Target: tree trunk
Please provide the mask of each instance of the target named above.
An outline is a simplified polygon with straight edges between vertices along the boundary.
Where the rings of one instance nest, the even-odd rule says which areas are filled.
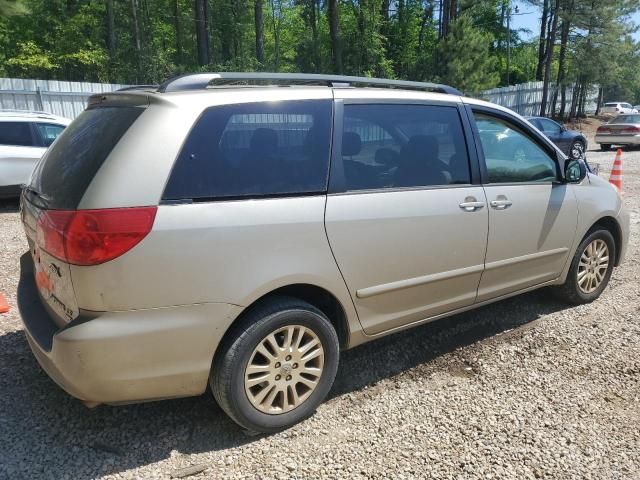
[[[557,87],[555,90],[552,103],[552,115],[555,116],[558,91],[563,87],[565,79],[565,65],[566,51],[570,27],[570,20],[566,18],[562,21],[561,31],[560,48],[558,64]],[[561,107],[562,113],[565,109]]]
[[[140,29],[138,19],[138,9],[137,0],[131,0],[132,16],[133,25],[134,29],[134,36],[135,46],[137,58],[137,68],[136,83],[142,83],[142,49],[141,44]]]
[[[207,0],[195,0],[195,21],[196,33],[197,51],[198,63],[201,67],[210,63],[209,37],[208,20],[208,9]]]
[[[255,26],[255,38],[256,58],[261,67],[265,63],[264,40],[264,30],[263,7],[263,0],[255,0],[254,12]]]
[[[555,0],[555,5],[551,13],[553,17],[551,29],[548,36],[547,41],[545,60],[544,81],[543,86],[542,101],[540,111],[540,116],[545,116],[547,108],[547,101],[552,65],[553,56],[559,13],[560,0]]]
[[[113,0],[107,0],[107,47],[110,57],[114,57],[116,50],[115,20],[114,8],[114,4]]]
[[[321,71],[321,57],[319,45],[318,20],[320,17],[319,4],[318,0],[310,0],[311,5],[310,12],[309,20],[311,25],[312,35],[312,52],[314,67],[314,71],[317,73]]]
[[[600,86],[598,90],[598,93],[597,102],[595,116],[599,115],[601,106],[603,101],[603,87]]]
[[[273,23],[274,47],[274,59],[275,71],[279,71],[280,59],[280,30],[281,22],[282,6],[279,2],[276,8],[276,2],[281,0],[271,0],[272,15]]]
[[[340,38],[339,12],[339,8],[337,0],[328,0],[328,6],[329,26],[331,41],[332,59],[333,69],[335,73],[341,74],[343,73],[341,39]]]
[[[175,33],[176,59],[175,60],[176,64],[183,64],[182,38],[182,34],[180,18],[180,14],[178,0],[173,0],[174,25]]]
[[[543,78],[543,68],[545,63],[546,41],[546,35],[549,11],[549,5],[551,0],[544,0],[543,5],[543,9],[542,13],[539,43],[538,54],[538,62],[536,72],[536,80],[541,81]]]

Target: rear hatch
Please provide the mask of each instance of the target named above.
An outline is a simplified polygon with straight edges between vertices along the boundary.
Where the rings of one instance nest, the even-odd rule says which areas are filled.
[[[74,292],[70,265],[92,265],[113,259],[113,246],[122,247],[122,238],[112,235],[123,230],[140,230],[140,223],[147,225],[150,213],[154,217],[156,212],[145,212],[132,220],[132,209],[111,209],[107,214],[99,210],[76,210],[90,183],[115,146],[145,109],[138,106],[97,106],[86,110],[68,126],[47,151],[36,167],[22,195],[21,215],[34,264],[35,281],[43,303],[58,326],[62,326],[78,316],[79,310]],[[129,233],[124,242],[130,244],[136,236]],[[124,215],[119,210],[127,210]]]

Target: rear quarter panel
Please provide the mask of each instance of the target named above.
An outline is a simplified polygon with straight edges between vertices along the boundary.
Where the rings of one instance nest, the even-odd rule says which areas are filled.
[[[325,196],[212,202],[188,205],[165,205],[159,207],[153,230],[141,243],[121,257],[101,265],[89,267],[72,266],[72,275],[80,309],[110,311],[152,308],[205,303],[228,303],[246,307],[265,294],[283,286],[303,283],[325,288],[336,296],[357,329],[359,325],[350,297],[329,247],[324,226]]]

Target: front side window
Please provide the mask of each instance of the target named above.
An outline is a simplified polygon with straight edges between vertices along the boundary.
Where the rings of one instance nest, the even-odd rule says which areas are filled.
[[[461,121],[456,107],[444,106],[375,104],[377,105],[345,105],[341,156],[344,170],[345,186],[347,191],[387,188],[422,187],[470,183],[469,161]]]
[[[332,106],[331,100],[296,101],[240,104],[212,107],[206,110],[195,124],[177,159],[163,196],[164,200],[191,199],[215,199],[319,193],[326,192],[331,138]]]
[[[30,122],[0,122],[0,145],[21,146],[35,146],[31,130]]]
[[[555,162],[544,149],[517,127],[504,120],[482,114],[474,113],[484,155],[489,183],[551,182],[557,179],[557,167]]]
[[[551,134],[556,135],[560,133],[561,131],[561,126],[557,123],[551,120],[545,119],[540,119],[540,123],[542,127],[543,132],[548,135]]]
[[[65,127],[63,125],[53,124],[39,123],[35,123],[36,126],[39,132],[42,139],[43,143],[47,147],[51,145],[56,138],[61,134]]]

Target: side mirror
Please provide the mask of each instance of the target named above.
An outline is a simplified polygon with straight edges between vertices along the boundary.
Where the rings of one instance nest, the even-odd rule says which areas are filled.
[[[586,177],[587,173],[587,169],[586,165],[584,161],[580,159],[569,159],[565,164],[565,170],[564,174],[565,180],[569,183],[579,183]]]

